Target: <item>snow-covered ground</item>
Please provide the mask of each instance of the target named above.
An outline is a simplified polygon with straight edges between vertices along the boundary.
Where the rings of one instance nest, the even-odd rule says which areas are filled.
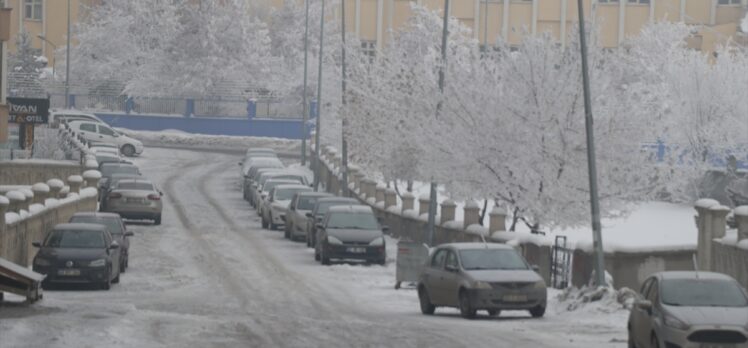
[[[627,312],[616,301],[598,302],[570,311],[569,306],[578,300],[559,300],[560,291],[550,290],[547,316],[541,319],[533,319],[525,312],[505,312],[498,318],[461,319],[456,310],[439,308],[433,317],[420,314],[416,292],[412,289],[395,290],[395,241],[389,240],[387,266],[339,265],[324,267],[314,261],[312,251],[303,244],[286,241],[280,232],[261,229],[258,217],[242,199],[235,168],[236,156],[167,149],[149,149],[137,162],[143,172],[158,184],[165,193],[163,226],[132,224],[127,227],[135,232],[131,245],[131,266],[111,291],[95,291],[76,287],[46,292],[43,300],[33,305],[5,302],[0,308],[0,347],[68,347],[105,346],[128,347],[227,347],[232,346],[269,347],[410,347],[474,347],[497,346],[534,347],[624,347]],[[5,299],[20,301],[17,297],[9,296]]]

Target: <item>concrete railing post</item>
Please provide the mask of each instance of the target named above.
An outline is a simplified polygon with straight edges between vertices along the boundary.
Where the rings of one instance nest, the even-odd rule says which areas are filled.
[[[712,215],[712,239],[719,238],[723,238],[726,233],[726,217],[729,213],[731,209],[729,207],[721,205],[717,205],[710,208]]]
[[[74,193],[79,193],[82,185],[83,183],[83,178],[79,175],[72,175],[67,178],[68,186],[70,187],[69,192]]]
[[[738,241],[748,240],[748,206],[742,206],[735,208],[734,213],[735,218],[738,225]]]
[[[353,175],[354,181],[354,188],[358,190],[359,194],[363,192],[363,181],[365,177],[365,175],[361,172],[357,172]]]
[[[489,229],[490,233],[498,232],[502,231],[506,231],[506,217],[507,215],[505,209],[497,206],[495,206],[489,214]]]
[[[86,187],[92,187],[98,189],[98,183],[101,177],[101,173],[99,171],[95,170],[89,170],[85,172],[84,172],[82,176],[83,176],[83,180],[85,181]]]
[[[29,189],[25,188],[18,191],[24,194],[24,200],[21,204],[21,209],[25,210],[28,212],[30,211],[29,208],[32,203],[33,197],[34,197],[33,192]]]
[[[25,195],[17,190],[10,190],[5,195],[9,201],[9,205],[8,210],[10,212],[20,213],[23,203],[25,200]]]
[[[430,198],[428,194],[423,194],[418,198],[419,204],[419,216],[424,214],[428,214],[429,210],[430,202]]]
[[[0,194],[0,250],[2,250],[2,243],[5,236],[4,231],[5,233],[6,224],[5,215],[9,210],[10,200],[5,196]]]
[[[375,192],[375,201],[378,203],[383,201],[384,203],[386,186],[380,183],[376,185]]]
[[[442,224],[446,222],[455,220],[456,206],[455,202],[449,199],[447,199],[441,203],[441,213],[440,218],[441,216],[440,223]]]
[[[44,205],[46,200],[49,196],[50,191],[50,187],[45,183],[37,183],[32,186],[32,190],[34,194],[33,203],[36,204],[40,204]]]
[[[57,199],[60,198],[60,192],[64,186],[64,184],[62,180],[58,179],[51,179],[47,181],[47,185],[48,185],[50,189],[50,193],[48,197]]]
[[[363,197],[367,200],[370,198],[375,199],[376,191],[376,182],[370,179],[364,179],[363,181],[365,197]]]
[[[464,209],[464,229],[471,225],[479,224],[480,216],[480,207],[477,202],[473,201],[474,200],[470,200],[465,203]]]
[[[384,196],[385,209],[387,209],[393,206],[397,206],[397,194],[395,190],[390,188],[386,189],[384,193],[385,197]]]
[[[414,202],[415,198],[413,194],[409,192],[407,192],[403,194],[402,199],[402,210],[403,212],[407,210],[413,210],[414,208]]]
[[[712,219],[712,213],[710,209],[715,206],[720,206],[718,201],[711,199],[701,199],[696,202],[694,206],[698,214],[695,220],[698,231],[698,235],[697,256],[699,269],[705,271],[711,269],[711,249],[713,236],[712,231],[713,226]]]

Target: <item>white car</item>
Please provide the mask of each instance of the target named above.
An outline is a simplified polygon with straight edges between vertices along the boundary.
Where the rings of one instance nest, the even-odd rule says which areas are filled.
[[[72,109],[66,110],[51,110],[50,113],[48,122],[54,127],[58,127],[61,122],[84,121],[94,122],[95,123],[106,124],[105,122],[93,114],[87,113]]]
[[[274,187],[269,193],[265,202],[266,206],[263,210],[262,223],[264,229],[268,227],[272,230],[276,230],[280,225],[284,225],[287,211],[292,198],[297,192],[307,192],[313,189],[303,184],[281,184]]]
[[[130,157],[141,154],[144,149],[142,142],[119,133],[107,125],[88,121],[72,121],[67,124],[76,133],[81,135],[86,141],[93,142],[106,142],[116,144],[123,155]]]

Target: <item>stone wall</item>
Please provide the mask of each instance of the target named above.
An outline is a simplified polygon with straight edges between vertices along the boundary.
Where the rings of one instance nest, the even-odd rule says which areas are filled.
[[[35,160],[22,160],[0,161],[0,185],[31,185],[38,182],[45,182],[50,178],[66,178],[72,175],[80,175],[82,167],[77,161],[65,161]]]

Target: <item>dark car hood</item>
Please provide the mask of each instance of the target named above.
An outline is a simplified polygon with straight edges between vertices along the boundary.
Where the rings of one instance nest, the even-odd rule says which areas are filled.
[[[664,305],[665,309],[674,316],[680,320],[690,325],[709,325],[732,326],[746,327],[748,323],[748,308],[744,307],[685,307]]]
[[[475,280],[487,282],[536,282],[543,279],[533,270],[468,270],[464,272]]]
[[[41,256],[48,259],[79,260],[93,260],[108,256],[105,250],[100,248],[42,248],[37,256]]]
[[[383,235],[382,231],[378,230],[345,229],[328,229],[326,231],[328,235],[336,238],[345,243],[359,243],[370,242]]]

